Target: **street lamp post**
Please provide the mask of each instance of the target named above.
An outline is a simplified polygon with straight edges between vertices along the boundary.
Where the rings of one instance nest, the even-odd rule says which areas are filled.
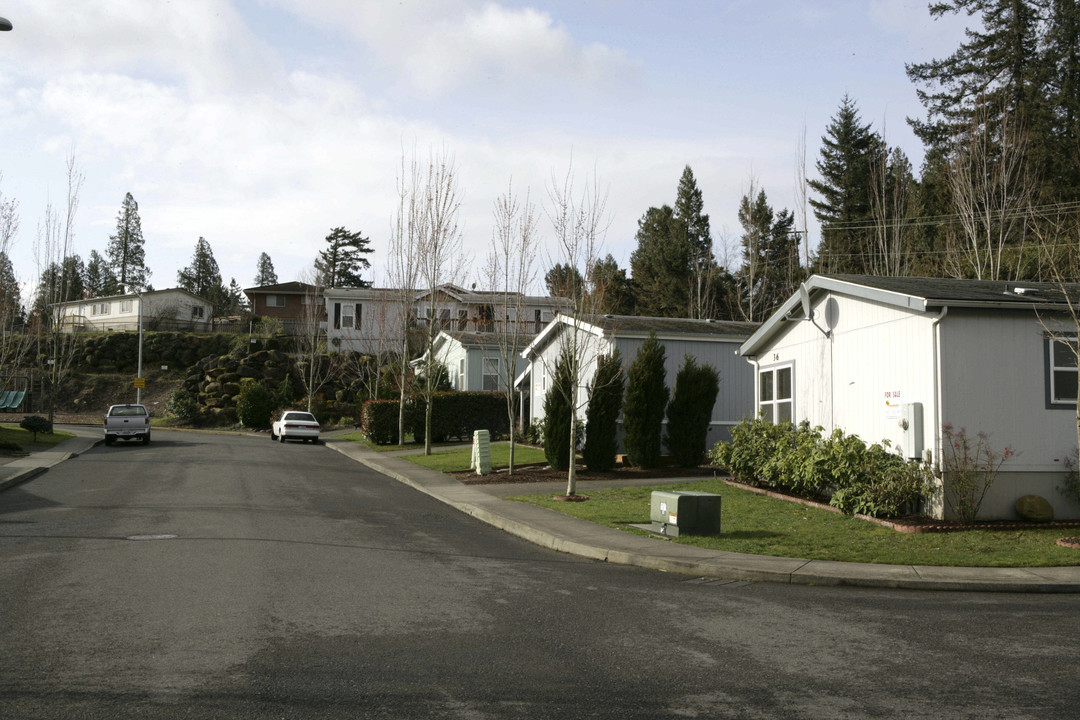
[[[136,399],[136,404],[141,404],[141,383],[138,382],[142,377],[143,329],[143,297],[141,293],[136,291],[139,303],[138,318],[138,335],[139,337],[138,344],[137,376],[136,389],[137,394]]]

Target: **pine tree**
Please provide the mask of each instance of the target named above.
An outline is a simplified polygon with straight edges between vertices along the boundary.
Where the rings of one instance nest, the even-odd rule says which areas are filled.
[[[572,364],[569,353],[565,348],[558,358],[555,368],[552,385],[544,398],[544,448],[545,456],[552,468],[558,470],[567,470],[571,461],[569,448],[570,440],[570,413],[574,411],[574,380],[571,368]]]
[[[20,286],[15,276],[13,266],[7,253],[0,251],[0,327],[5,331],[10,330],[13,325],[21,325],[23,317]]]
[[[326,238],[327,248],[321,251],[315,263],[316,270],[321,274],[323,287],[360,288],[369,287],[371,283],[362,279],[359,272],[370,268],[370,263],[363,255],[371,253],[372,249],[368,247],[369,239],[362,237],[361,232],[350,232],[343,227],[336,227]]]
[[[617,262],[612,255],[608,254],[605,258],[597,261],[589,270],[589,292],[595,295],[597,300],[597,312],[604,314],[629,315],[634,314],[634,297],[632,285],[626,274],[626,270],[619,268]]]
[[[809,181],[807,185],[820,196],[809,200],[821,225],[821,241],[818,252],[818,266],[822,272],[867,274],[868,270],[866,258],[871,217],[870,206],[870,159],[880,144],[880,139],[870,131],[870,125],[861,123],[855,102],[845,95],[837,114],[830,123],[822,140],[821,157],[815,165],[822,179]]]
[[[257,273],[254,282],[255,287],[260,287],[270,285],[274,285],[278,283],[278,277],[275,271],[270,257],[266,252],[262,252],[259,257],[257,263]]]
[[[210,244],[201,236],[197,242],[191,263],[185,268],[178,272],[177,281],[179,287],[207,300],[213,304],[215,315],[224,314],[228,308],[228,294],[223,285],[219,267],[214,257]]]
[[[651,334],[639,350],[628,372],[626,395],[623,408],[625,433],[624,440],[627,460],[631,465],[644,468],[658,467],[660,461],[662,424],[669,397],[669,391],[665,383],[665,349],[656,339],[655,332]]]
[[[84,280],[85,289],[89,297],[105,297],[119,294],[119,283],[107,260],[95,250],[91,250],[86,264]]]
[[[635,304],[637,313],[644,316],[663,317],[689,317],[690,262],[691,250],[681,224],[676,218],[672,207],[664,204],[661,208],[650,207],[639,221],[636,237],[637,245],[630,258],[631,270],[635,291]]]
[[[687,164],[679,181],[674,211],[674,217],[676,221],[676,231],[688,249],[689,277],[687,317],[700,318],[712,317],[716,299],[711,295],[712,281],[717,268],[714,258],[709,215],[704,213],[703,198],[691,168]]]
[[[562,297],[575,299],[580,296],[584,288],[584,282],[578,269],[569,264],[557,263],[545,273],[544,279],[545,285],[551,297]]]
[[[583,460],[589,470],[600,472],[611,470],[614,466],[618,448],[617,437],[617,423],[622,406],[625,381],[621,355],[617,349],[610,355],[603,355],[598,358],[596,371],[589,389],[589,400],[586,419],[585,442],[583,450]]]
[[[712,412],[719,390],[719,376],[716,370],[708,364],[698,365],[694,357],[687,355],[676,377],[674,393],[667,410],[668,426],[665,442],[680,467],[696,467],[704,461],[706,451],[707,435],[711,420]]]
[[[116,234],[110,236],[107,251],[110,266],[123,292],[129,292],[146,287],[151,273],[145,264],[144,240],[141,228],[141,221],[138,211],[138,205],[129,191],[125,197],[117,217]]]

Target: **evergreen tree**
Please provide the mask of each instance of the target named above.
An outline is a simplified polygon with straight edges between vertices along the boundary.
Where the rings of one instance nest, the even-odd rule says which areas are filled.
[[[119,283],[107,260],[95,250],[91,250],[86,264],[84,277],[85,291],[89,297],[105,297],[119,294]]]
[[[369,239],[362,237],[361,232],[350,232],[343,227],[336,227],[325,239],[328,247],[320,252],[315,264],[316,269],[322,276],[322,287],[360,288],[369,287],[371,283],[362,279],[359,272],[370,268],[370,263],[363,255],[371,253],[372,249],[368,247]]]
[[[870,209],[871,157],[880,144],[879,138],[870,131],[870,125],[861,123],[855,102],[845,95],[837,114],[830,123],[822,140],[821,157],[815,165],[822,179],[809,181],[807,185],[820,196],[809,200],[821,225],[821,241],[818,252],[818,265],[821,272],[868,274],[867,251],[871,214]]]
[[[620,352],[616,349],[611,355],[603,355],[598,358],[596,371],[589,389],[589,401],[587,412],[583,460],[589,470],[601,472],[611,470],[614,466],[618,448],[617,437],[617,422],[622,406],[625,379]]]
[[[704,461],[706,451],[707,435],[711,420],[712,412],[719,390],[719,376],[716,370],[708,364],[698,365],[694,357],[687,355],[677,375],[673,397],[667,409],[668,425],[665,442],[680,467],[696,467]]]
[[[605,258],[597,261],[589,270],[589,291],[597,296],[597,312],[604,314],[629,315],[634,314],[634,295],[632,285],[624,269],[619,268],[617,262],[612,255],[608,254]]]
[[[21,289],[15,276],[13,266],[7,253],[0,251],[0,325],[5,331],[10,330],[13,325],[21,325],[23,320],[23,312],[21,300]]]
[[[50,263],[42,273],[37,285],[37,289],[31,311],[33,315],[47,325],[51,324],[52,304],[82,299],[83,295],[82,262],[77,256],[70,256],[61,263]]]
[[[689,317],[689,289],[691,284],[690,267],[691,249],[685,238],[684,226],[676,219],[674,209],[664,204],[661,208],[650,207],[639,221],[639,227],[636,235],[637,245],[630,258],[632,276],[635,290],[635,305],[638,315],[658,317]]]
[[[125,197],[118,215],[115,235],[110,236],[107,251],[109,262],[117,281],[125,293],[144,288],[147,284],[151,273],[145,264],[144,240],[141,228],[141,221],[138,211],[138,205],[129,191]]]
[[[575,385],[572,370],[572,359],[565,348],[556,363],[552,385],[544,398],[544,448],[545,456],[552,468],[556,470],[568,470],[571,461],[570,452],[570,413],[574,411],[574,393]]]
[[[639,350],[628,372],[626,395],[623,408],[625,433],[624,440],[627,460],[631,465],[644,468],[656,467],[660,464],[662,423],[669,398],[669,391],[665,383],[665,349],[656,339],[655,332],[651,334]]]
[[[210,244],[201,236],[197,242],[191,263],[185,268],[178,272],[177,281],[179,287],[207,300],[213,304],[215,315],[224,314],[228,308],[228,294],[223,285],[219,267],[214,257]]]
[[[698,187],[691,168],[687,164],[679,181],[674,211],[674,217],[676,221],[676,231],[687,247],[689,265],[688,269],[689,277],[687,317],[698,318],[711,317],[715,308],[715,299],[711,294],[713,278],[717,269],[714,258],[709,217],[704,211],[702,192]]]
[[[253,284],[257,287],[278,284],[278,277],[275,271],[270,257],[266,252],[262,252],[259,257],[257,263],[257,273]]]
[[[742,198],[738,215],[743,231],[741,238],[743,253],[743,263],[737,279],[742,317],[749,321],[761,321],[768,317],[794,290],[803,277],[798,258],[798,240],[794,232],[794,216],[787,208],[776,215],[769,204],[764,190],[760,190],[754,198],[749,193]]]
[[[544,279],[545,285],[551,297],[561,297],[576,299],[580,296],[584,288],[584,282],[578,269],[568,264],[557,263],[546,272]]]
[[[246,299],[240,286],[235,278],[231,278],[230,283],[226,291],[226,311],[222,314],[233,316],[242,314],[246,309],[247,305],[245,301]]]

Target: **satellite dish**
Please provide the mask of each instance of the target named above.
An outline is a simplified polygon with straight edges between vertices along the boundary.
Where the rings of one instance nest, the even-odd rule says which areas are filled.
[[[0,17],[0,31],[9,31],[13,29],[12,23],[5,18]]]
[[[800,300],[804,317],[811,320],[813,317],[810,301],[809,293],[805,284],[800,284],[799,289]]]

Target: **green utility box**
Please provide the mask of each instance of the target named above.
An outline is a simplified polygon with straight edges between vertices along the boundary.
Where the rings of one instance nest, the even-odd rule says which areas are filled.
[[[667,536],[719,534],[721,530],[721,496],[711,493],[692,491],[653,491],[651,495],[651,526],[653,531]]]

